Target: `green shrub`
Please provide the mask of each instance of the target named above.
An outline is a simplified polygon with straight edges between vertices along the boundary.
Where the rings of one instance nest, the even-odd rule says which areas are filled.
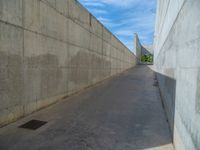
[[[149,54],[150,55],[143,55],[141,56],[141,60],[142,62],[153,63],[153,55]]]

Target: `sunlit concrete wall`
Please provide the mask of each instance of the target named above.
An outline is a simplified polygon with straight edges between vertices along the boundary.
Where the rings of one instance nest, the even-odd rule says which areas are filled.
[[[157,71],[157,76],[162,96],[169,121],[172,133],[174,145],[176,150],[200,150],[200,8],[200,0],[169,0],[161,1],[163,0],[158,0],[156,28],[154,46],[154,53],[155,63]]]
[[[154,52],[153,51],[153,45],[143,45],[142,53],[143,55],[147,55],[152,54],[152,56]]]
[[[141,44],[140,39],[137,33],[135,33],[134,38],[134,46],[136,54],[137,62],[139,64],[141,64],[141,59],[142,55],[147,55],[152,54],[152,56],[154,52],[153,51],[153,45],[145,45]]]
[[[134,45],[136,54],[137,62],[138,63],[142,62],[141,61],[142,51],[142,46],[140,42],[140,40],[136,32],[134,35]]]
[[[136,61],[135,56],[113,35],[101,24],[83,7],[75,0],[0,0],[0,126],[4,125],[44,107],[80,90],[119,73],[136,65]]]

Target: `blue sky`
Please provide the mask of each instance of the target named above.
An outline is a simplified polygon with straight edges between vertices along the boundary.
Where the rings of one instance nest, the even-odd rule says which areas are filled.
[[[133,50],[133,43],[134,33],[138,33],[140,39],[142,44],[146,44],[148,45],[153,43],[154,29],[155,20],[156,6],[156,0],[79,0],[99,21],[103,24],[122,41],[129,49]]]

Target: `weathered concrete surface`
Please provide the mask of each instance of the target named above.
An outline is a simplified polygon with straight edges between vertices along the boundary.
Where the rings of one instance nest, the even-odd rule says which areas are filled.
[[[78,91],[132,67],[136,64],[135,56],[117,39],[84,8],[75,0],[0,0],[0,126],[4,125],[48,105],[57,101],[63,97],[74,93]]]
[[[156,28],[154,47],[155,63],[158,74],[158,79],[167,114],[170,124],[174,139],[174,145],[177,150],[200,150],[200,107],[200,98],[199,94],[200,88],[199,89],[200,81],[200,58],[200,18],[199,20],[200,12],[200,0],[167,0],[165,1],[158,1]]]
[[[37,112],[32,115],[0,129],[0,149],[4,150],[8,149],[12,150],[36,150],[40,149],[45,150],[59,150],[63,149],[78,150],[144,150],[173,150],[166,117],[161,102],[158,87],[153,86],[154,82],[154,73],[146,66],[139,66],[122,74],[95,87],[82,92],[41,111]],[[18,126],[32,119],[37,119],[47,121],[49,122],[47,124],[35,131],[18,128]]]

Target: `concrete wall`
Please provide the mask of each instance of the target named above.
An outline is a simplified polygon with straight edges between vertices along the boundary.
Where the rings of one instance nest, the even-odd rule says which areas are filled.
[[[140,63],[141,62],[142,50],[142,45],[141,44],[138,36],[136,32],[135,34],[134,37],[134,45],[136,53],[137,63]]]
[[[136,62],[135,56],[126,47],[75,0],[0,0],[0,126],[4,125],[53,103],[69,95],[123,71],[131,67],[135,66]]]
[[[142,54],[147,55],[151,54],[152,56],[153,54],[153,45],[143,45],[142,52]]]
[[[134,45],[136,53],[137,61],[139,65],[141,62],[141,56],[143,55],[147,55],[152,54],[153,56],[153,45],[142,45],[140,41],[139,36],[138,37],[137,33],[135,33],[134,40]]]
[[[157,70],[157,76],[162,96],[169,121],[173,137],[174,145],[176,150],[200,150],[200,18],[199,20],[200,12],[200,0],[168,0],[162,1],[158,1],[157,14],[156,29],[154,47],[154,57],[155,63]]]

